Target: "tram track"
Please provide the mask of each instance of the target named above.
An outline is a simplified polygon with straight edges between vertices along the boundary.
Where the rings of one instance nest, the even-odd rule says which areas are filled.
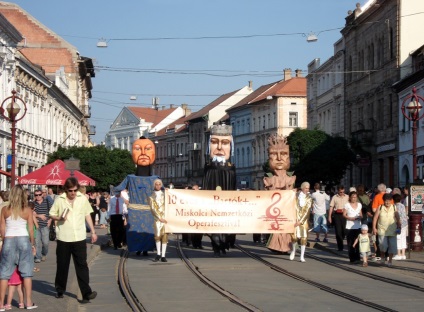
[[[386,277],[380,275],[365,271],[356,269],[347,265],[337,263],[337,262],[324,259],[320,257],[310,254],[312,253],[307,253],[308,257],[315,260],[332,266],[350,272],[376,280],[398,286],[410,289],[421,292],[424,292],[424,288],[420,286],[390,278]],[[390,269],[397,269],[397,267],[393,267]]]
[[[420,273],[424,274],[424,270],[422,269],[410,267],[406,267],[398,264],[404,261],[394,261],[395,265],[394,265],[390,268],[392,269],[411,272]],[[330,250],[324,247],[324,248],[320,246],[316,247],[312,247],[318,249],[318,250],[325,251],[334,255],[337,256],[348,259],[348,257],[344,256],[342,256],[338,253],[332,250]],[[412,260],[408,260],[408,262],[417,264],[422,265],[422,262]],[[378,264],[378,261],[374,262],[370,261],[369,264]]]
[[[391,308],[375,303],[371,301],[328,286],[313,279],[296,274],[268,261],[260,256],[254,251],[249,250],[248,246],[242,246],[236,243],[236,248],[244,255],[264,265],[274,271],[298,281],[314,287],[320,290],[343,299],[348,300],[356,304],[368,307],[378,311],[398,311]],[[188,269],[197,279],[233,304],[247,311],[251,311],[258,312],[262,310],[253,304],[245,301],[240,297],[224,288],[221,282],[217,283],[212,280],[202,273],[195,261],[187,256],[184,249],[180,243],[179,238],[174,241],[178,256]],[[120,290],[132,310],[137,311],[148,312],[131,288],[129,277],[126,268],[126,264],[129,254],[126,249],[121,253],[121,257],[118,266],[118,282]],[[312,259],[337,268],[375,280],[421,292],[424,292],[424,288],[416,285],[366,272],[341,264],[329,260],[323,259],[308,252],[308,258]]]
[[[148,312],[144,307],[139,301],[137,297],[132,290],[126,269],[126,262],[128,258],[129,251],[126,249],[122,251],[120,260],[118,266],[118,283],[120,290],[122,294],[133,311],[140,312]]]
[[[180,244],[179,240],[176,240],[177,251],[180,257],[185,264],[192,273],[202,282],[235,304],[243,308],[247,311],[258,312],[263,311],[258,308],[254,306],[249,303],[244,301],[215,283],[200,272],[197,267],[193,264],[185,254]]]
[[[236,243],[236,247],[242,252],[251,258],[263,264],[273,270],[277,272],[307,284],[315,287],[321,290],[354,302],[374,309],[380,311],[385,311],[390,312],[397,311],[390,308],[368,301],[356,296],[343,292],[320,283],[306,278],[294,273],[288,271],[279,266],[274,264],[251,252],[237,244]]]

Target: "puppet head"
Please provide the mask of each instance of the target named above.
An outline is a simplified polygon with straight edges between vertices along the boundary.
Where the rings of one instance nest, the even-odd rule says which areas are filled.
[[[132,149],[132,157],[133,161],[136,165],[143,166],[148,166],[153,164],[155,160],[155,146],[153,142],[149,139],[148,139],[143,136],[133,142]]]

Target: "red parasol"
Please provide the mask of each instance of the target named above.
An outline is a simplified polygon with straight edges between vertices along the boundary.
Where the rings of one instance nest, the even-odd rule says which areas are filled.
[[[39,169],[17,179],[20,184],[38,185],[63,185],[67,178],[71,177],[71,171],[65,169],[65,163],[61,160],[57,160],[54,162],[44,166]],[[78,179],[80,185],[87,186],[94,186],[97,184],[94,180],[77,170],[74,170],[73,176]]]

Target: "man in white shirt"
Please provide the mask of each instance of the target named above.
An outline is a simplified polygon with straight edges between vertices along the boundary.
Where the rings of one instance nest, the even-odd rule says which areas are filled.
[[[122,236],[122,242],[123,246],[126,246],[127,244],[126,229],[128,213],[129,195],[128,191],[129,190],[125,189],[121,191],[121,196],[124,200],[123,209],[123,216],[124,224]]]
[[[320,183],[315,183],[314,188],[315,192],[311,196],[313,200],[313,205],[312,212],[314,219],[314,225],[313,230],[316,234],[316,238],[315,241],[318,242],[320,241],[320,232],[323,231],[325,236],[323,242],[328,242],[327,235],[328,235],[327,218],[326,216],[327,212],[327,204],[329,203],[330,199],[329,195],[324,192],[320,190],[321,186]]]

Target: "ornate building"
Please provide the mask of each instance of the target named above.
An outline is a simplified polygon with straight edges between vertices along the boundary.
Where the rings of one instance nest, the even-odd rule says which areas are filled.
[[[10,96],[13,89],[17,91],[17,95],[26,103],[27,111],[25,117],[17,123],[16,158],[17,176],[24,175],[40,167],[46,163],[48,154],[55,151],[59,146],[89,145],[90,128],[87,117],[90,118],[89,100],[92,88],[91,79],[94,75],[94,69],[91,59],[80,56],[76,48],[65,41],[43,25],[29,14],[13,3],[0,2],[0,92],[2,100]],[[0,167],[6,170],[10,169],[11,142],[10,125],[7,121],[1,118],[0,123]],[[0,189],[7,188],[6,179],[0,180]]]
[[[398,98],[392,86],[396,82],[412,71],[410,52],[415,50],[424,43],[423,36],[414,36],[414,30],[423,28],[424,22],[420,15],[413,14],[424,10],[424,2],[420,1],[390,0],[373,0],[368,2],[363,6],[357,5],[356,9],[348,13],[345,26],[341,31],[345,45],[345,128],[344,136],[351,142],[351,146],[360,158],[367,157],[371,160],[365,165],[352,167],[348,174],[349,185],[363,183],[370,187],[382,182],[390,186],[399,185],[399,117],[400,112]]]

